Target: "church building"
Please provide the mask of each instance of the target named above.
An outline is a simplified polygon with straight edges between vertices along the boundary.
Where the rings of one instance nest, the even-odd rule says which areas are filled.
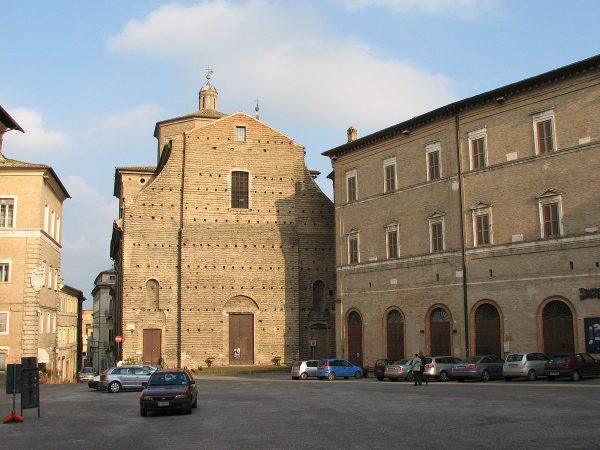
[[[318,172],[307,169],[304,159],[305,149],[290,137],[270,127],[258,118],[242,113],[225,114],[217,110],[218,92],[212,84],[210,70],[199,94],[199,109],[193,113],[157,122],[154,132],[158,145],[157,166],[117,167],[115,174],[114,194],[119,200],[119,217],[114,223],[111,253],[117,272],[116,300],[120,305],[115,332],[122,335],[122,359],[192,368],[209,365],[264,365],[310,357],[319,358],[335,355],[335,262],[334,207],[315,182]]]

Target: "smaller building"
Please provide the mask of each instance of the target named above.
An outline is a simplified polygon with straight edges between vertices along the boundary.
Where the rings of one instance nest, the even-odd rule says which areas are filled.
[[[99,273],[94,282],[95,287],[92,292],[93,300],[93,333],[91,342],[91,346],[88,346],[89,352],[89,358],[95,370],[102,371],[115,365],[117,353],[114,341],[114,319],[115,315],[114,290],[116,282],[116,270],[112,268]]]
[[[57,323],[56,362],[57,376],[59,381],[66,382],[75,381],[79,365],[80,357],[78,356],[81,351],[79,334],[81,318],[81,306],[85,298],[80,290],[67,285],[63,285],[59,292],[59,299]]]

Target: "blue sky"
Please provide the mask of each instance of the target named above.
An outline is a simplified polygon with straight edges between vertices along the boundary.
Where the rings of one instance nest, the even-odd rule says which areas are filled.
[[[219,108],[222,112],[252,111],[255,97],[261,100],[261,119],[306,145],[308,167],[324,172],[318,183],[330,195],[330,183],[324,178],[331,165],[320,153],[345,141],[345,128],[354,124],[360,136],[444,104],[600,53],[600,5],[599,1],[393,0],[338,0],[303,2],[243,1],[163,2],[150,0],[86,2],[56,0],[52,2],[39,1],[1,2],[0,35],[3,46],[0,68],[0,102],[21,124],[28,133],[8,133],[3,150],[8,157],[52,164],[74,198],[64,203],[63,281],[83,290],[89,298],[95,274],[111,264],[108,253],[112,221],[116,215],[116,200],[112,195],[114,166],[154,164],[157,148],[152,135],[155,121],[196,110],[198,90],[204,82],[204,67],[211,66],[215,72],[213,80],[220,93]]]

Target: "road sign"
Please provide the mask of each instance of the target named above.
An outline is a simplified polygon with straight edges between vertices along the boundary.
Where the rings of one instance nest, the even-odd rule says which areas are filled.
[[[118,335],[119,336],[115,336],[114,341],[117,343],[121,343],[122,341],[122,336]]]
[[[39,371],[36,367],[35,369],[23,369],[22,372],[21,408],[22,409],[39,408]]]
[[[6,374],[7,374],[6,389],[6,394],[21,393],[22,377],[22,368],[21,364],[8,364]]]
[[[314,347],[313,348],[317,346],[317,341],[315,340],[310,340],[310,347]]]

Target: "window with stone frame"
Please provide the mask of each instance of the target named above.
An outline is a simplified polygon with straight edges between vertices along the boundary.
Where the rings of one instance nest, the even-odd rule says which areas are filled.
[[[554,189],[548,189],[543,194],[538,197],[540,228],[540,234],[542,238],[554,238],[563,236],[564,232],[563,227],[562,198],[561,192]]]
[[[444,249],[444,238],[443,221],[441,218],[440,220],[430,221],[430,237],[431,241],[430,248],[432,253],[438,252],[442,252]]]
[[[491,243],[491,216],[489,208],[481,208],[473,211],[473,219],[474,241],[475,246],[487,245]]]
[[[0,283],[8,283],[10,279],[10,263],[8,262],[0,262]]]
[[[545,111],[534,116],[533,120],[535,147],[536,154],[541,155],[550,153],[556,150],[555,124],[554,111],[550,110],[549,111]]]
[[[438,143],[430,144],[426,146],[427,172],[427,177],[428,181],[432,181],[440,179],[442,175],[441,168],[441,145],[438,141]]]
[[[9,330],[9,312],[5,311],[0,311],[0,334],[8,334]]]
[[[399,254],[398,235],[398,225],[391,225],[386,228],[386,249],[387,247],[386,255],[388,259],[398,258]]]
[[[470,165],[471,170],[478,170],[487,167],[487,142],[486,129],[469,132]]]
[[[249,209],[249,173],[244,171],[233,171],[231,174],[231,207],[239,209]]]
[[[157,310],[159,309],[159,299],[160,293],[159,295],[160,286],[158,281],[154,279],[149,279],[146,283],[146,309]]]
[[[396,189],[396,158],[391,158],[384,161],[383,166],[384,164],[384,193],[394,192]]]
[[[355,170],[354,170],[347,173],[346,176],[347,200],[347,202],[352,202],[357,200],[357,174]]]
[[[351,233],[348,237],[348,264],[355,264],[359,263],[359,250],[358,233]]]
[[[10,228],[14,227],[14,198],[0,198],[0,228]]]

